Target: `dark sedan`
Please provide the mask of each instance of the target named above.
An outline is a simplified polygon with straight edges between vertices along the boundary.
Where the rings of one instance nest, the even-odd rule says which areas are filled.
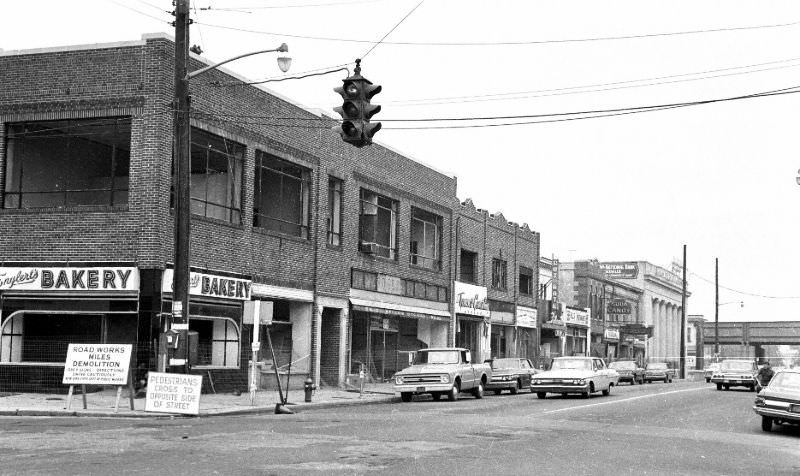
[[[516,394],[521,389],[526,388],[530,388],[531,376],[538,372],[527,358],[496,358],[485,361],[491,364],[492,372],[492,376],[490,381],[485,388],[488,390],[493,390],[495,394],[499,394],[504,390],[509,390],[511,394]]]
[[[758,393],[753,410],[762,417],[762,430],[771,431],[773,424],[791,424],[800,425],[800,369],[787,370],[777,372],[766,387]]]
[[[644,375],[645,371],[634,361],[616,361],[609,364],[609,368],[616,370],[619,374],[619,382],[630,382],[632,386],[637,383],[642,385],[644,382]]]

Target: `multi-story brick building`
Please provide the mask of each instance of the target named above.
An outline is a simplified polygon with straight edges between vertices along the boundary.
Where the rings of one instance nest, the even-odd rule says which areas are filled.
[[[385,378],[403,363],[404,352],[426,345],[447,345],[453,342],[452,290],[457,206],[455,179],[379,145],[356,150],[330,130],[335,120],[301,108],[220,68],[192,79],[191,150],[191,254],[190,331],[196,339],[192,372],[203,374],[209,389],[245,388],[253,326],[245,322],[244,303],[255,299],[271,303],[271,339],[276,350],[276,363],[263,348],[260,359],[265,372],[274,365],[285,371],[291,361],[293,374],[310,375],[316,383],[336,385],[363,366],[374,378]],[[166,351],[162,334],[168,327],[172,305],[173,213],[171,203],[174,43],[164,35],[145,35],[141,41],[0,53],[0,228],[0,381],[5,387],[28,388],[59,387],[67,343],[135,343],[135,367],[141,371],[164,368]],[[196,70],[209,63],[193,55],[189,69]]]
[[[484,210],[476,209],[471,200],[467,199],[461,205],[457,218],[456,240],[458,252],[458,268],[457,279],[454,285],[457,301],[463,301],[456,305],[456,345],[470,349],[473,354],[483,358],[520,356],[535,360],[539,354],[539,346],[537,300],[539,269],[539,233],[530,230],[527,224],[520,225],[506,220],[502,214],[490,214]]]

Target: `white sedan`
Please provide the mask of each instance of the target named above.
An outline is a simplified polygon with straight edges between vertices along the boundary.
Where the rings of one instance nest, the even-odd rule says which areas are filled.
[[[593,393],[601,391],[604,396],[610,394],[612,387],[618,385],[619,375],[617,371],[607,367],[602,359],[593,357],[575,357],[558,357],[553,360],[550,370],[536,374],[531,381],[531,391],[537,394],[537,398],[545,398],[548,393],[559,393],[563,395],[571,393],[579,393],[586,399]]]

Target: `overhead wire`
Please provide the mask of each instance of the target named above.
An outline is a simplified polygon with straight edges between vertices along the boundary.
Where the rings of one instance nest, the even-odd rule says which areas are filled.
[[[698,278],[708,283],[713,284],[723,289],[739,294],[743,295],[757,298],[782,300],[783,299],[800,299],[800,296],[781,296],[767,295],[744,291],[739,290],[729,287],[718,284],[698,274],[693,272],[689,272],[689,274]]]

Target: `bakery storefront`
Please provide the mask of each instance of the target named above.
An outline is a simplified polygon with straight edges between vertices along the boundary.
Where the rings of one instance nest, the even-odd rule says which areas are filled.
[[[233,388],[246,388],[247,367],[246,363],[250,353],[249,343],[251,339],[249,328],[245,335],[242,324],[243,303],[251,299],[252,281],[245,276],[219,271],[211,271],[192,268],[189,279],[189,365],[192,373],[204,376],[204,391],[220,392]],[[170,328],[170,324],[164,322],[163,316],[170,316],[172,308],[172,290],[174,273],[172,269],[166,269],[163,274],[162,283],[161,319],[162,332]],[[158,368],[164,368],[166,361],[165,349],[163,344],[159,350],[159,359]]]
[[[140,284],[139,272],[135,265],[127,263],[30,263],[0,267],[0,391],[63,392],[66,388],[61,384],[68,343],[103,344],[133,344],[135,349],[138,338],[138,300]]]
[[[454,307],[456,319],[456,331],[455,346],[470,350],[473,358],[481,357],[481,361],[490,357],[489,352],[490,346],[489,335],[491,315],[486,287],[455,281],[454,286]]]

